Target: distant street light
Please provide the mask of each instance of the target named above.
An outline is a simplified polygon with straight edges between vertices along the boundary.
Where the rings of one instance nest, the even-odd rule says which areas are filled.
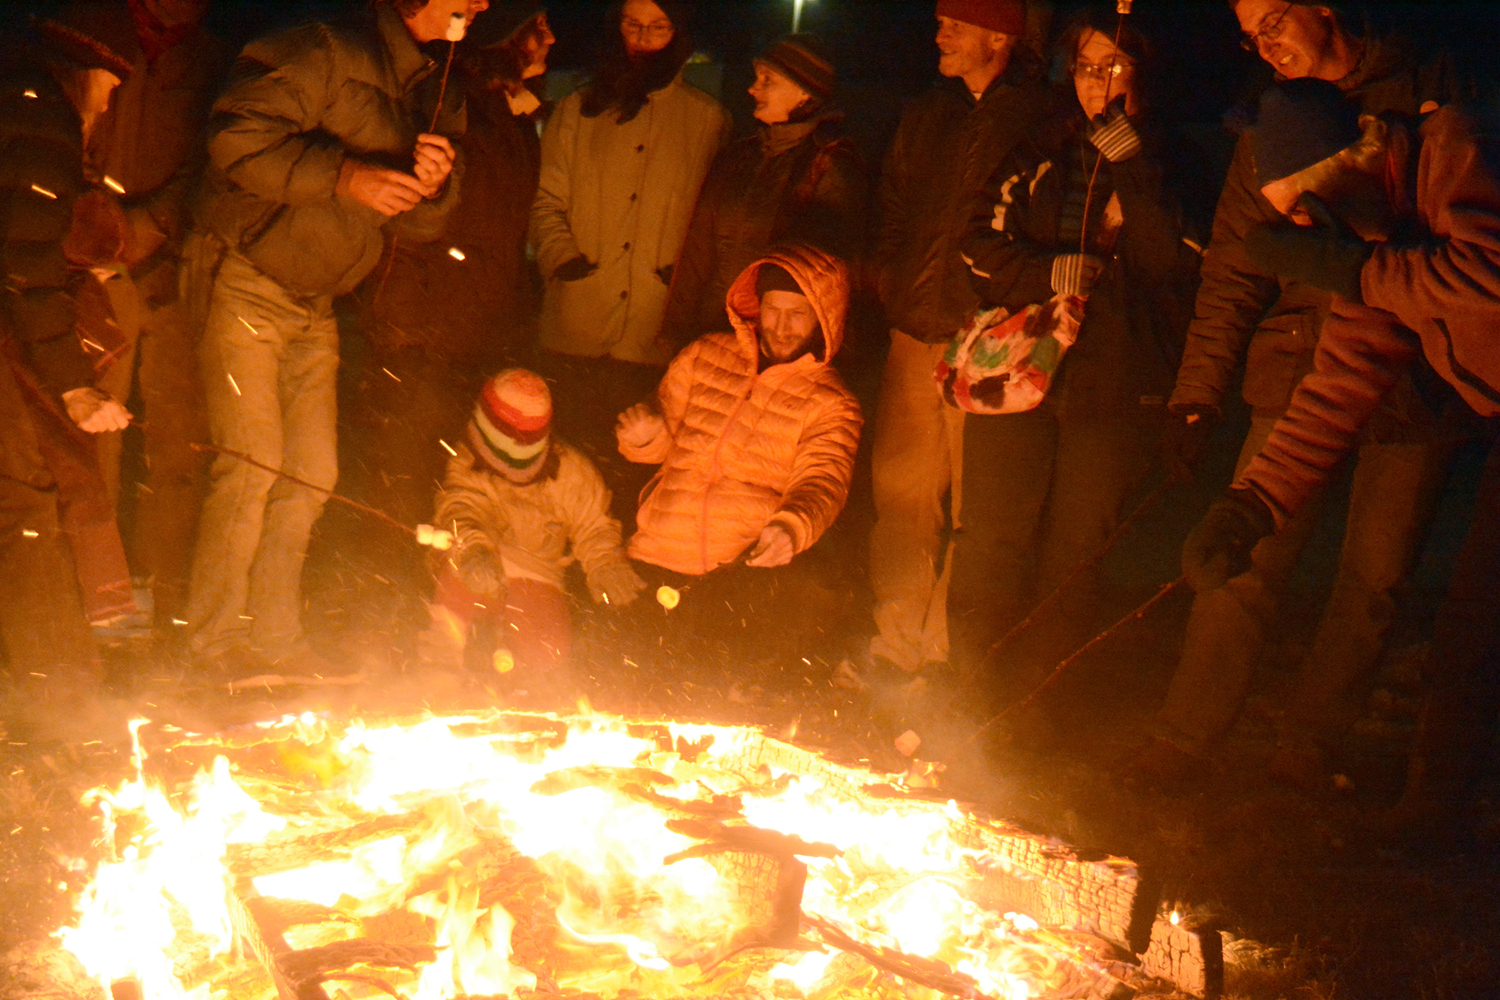
[[[803,8],[805,2],[814,2],[814,0],[794,0],[794,7],[792,27],[792,32],[797,34],[800,30],[800,24]]]

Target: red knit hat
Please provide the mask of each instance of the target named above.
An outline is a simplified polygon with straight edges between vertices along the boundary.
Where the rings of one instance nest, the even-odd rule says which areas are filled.
[[[1004,34],[1018,36],[1025,32],[1025,0],[938,0],[936,14],[940,17],[945,17]]]
[[[477,456],[498,473],[515,482],[526,483],[535,477],[547,455],[552,413],[552,403],[547,385],[539,376],[525,369],[506,369],[494,376],[481,392],[468,428],[469,441]]]

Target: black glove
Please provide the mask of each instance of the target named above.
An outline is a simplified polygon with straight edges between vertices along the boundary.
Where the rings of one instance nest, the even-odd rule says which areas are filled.
[[[1352,302],[1363,304],[1360,276],[1363,267],[1373,252],[1373,245],[1362,240],[1334,217],[1322,200],[1310,192],[1304,192],[1298,202],[1318,224],[1306,227],[1286,224],[1258,225],[1245,234],[1244,247],[1251,261],[1265,272],[1304,283],[1339,295]]]
[[[1247,571],[1251,566],[1251,552],[1260,539],[1275,532],[1275,524],[1272,512],[1262,499],[1249,489],[1232,487],[1222,497],[1211,505],[1206,515],[1187,537],[1182,554],[1183,574],[1196,593],[1203,593],[1221,587],[1230,579]]]
[[[568,282],[580,280],[594,273],[597,269],[597,265],[590,263],[585,257],[580,255],[565,262],[554,271],[552,276],[555,280]]]
[[[1198,407],[1170,412],[1162,432],[1160,449],[1163,466],[1173,480],[1179,483],[1192,483],[1195,479],[1195,471],[1207,448],[1208,441],[1217,423],[1217,414],[1210,409]]]
[[[1126,96],[1122,94],[1111,101],[1103,113],[1092,118],[1086,128],[1086,137],[1111,163],[1120,163],[1137,155],[1141,150],[1141,142],[1137,132],[1125,111]]]

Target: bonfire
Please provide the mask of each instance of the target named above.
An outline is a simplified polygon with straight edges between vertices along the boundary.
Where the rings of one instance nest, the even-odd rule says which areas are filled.
[[[494,712],[376,723],[305,714],[205,737],[134,722],[133,775],[86,797],[99,816],[103,860],[59,941],[114,998],[322,998],[777,997],[990,997],[1002,999],[1127,996],[1144,974],[1140,952],[1183,952],[1124,858],[1090,859],[882,775],[836,763],[747,728]]]

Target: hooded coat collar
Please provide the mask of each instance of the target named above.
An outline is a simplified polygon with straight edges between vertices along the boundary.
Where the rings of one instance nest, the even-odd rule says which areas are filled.
[[[837,353],[843,342],[849,293],[847,268],[841,260],[814,248],[803,246],[776,247],[744,270],[731,286],[726,296],[726,305],[740,351],[755,364],[759,358],[759,347],[756,329],[759,312],[759,297],[754,290],[761,266],[768,264],[778,265],[790,273],[809,298],[823,334],[824,349],[820,355],[808,354],[772,368],[796,369],[827,365]]]

